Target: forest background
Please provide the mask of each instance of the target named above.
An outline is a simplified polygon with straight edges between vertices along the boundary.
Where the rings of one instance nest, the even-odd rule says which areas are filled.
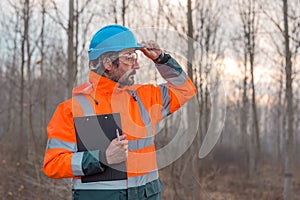
[[[156,40],[162,48],[171,53],[180,63],[196,85],[198,92],[193,102],[192,113],[188,105],[175,115],[166,119],[158,128],[156,142],[158,149],[169,143],[178,131],[178,123],[188,130],[185,134],[195,134],[195,139],[187,142],[189,147],[180,158],[160,170],[160,175],[165,187],[163,194],[164,199],[218,200],[263,199],[300,199],[300,147],[300,109],[299,105],[300,95],[300,6],[300,0],[276,0],[267,2],[262,0],[153,0],[149,1],[135,0],[113,0],[109,1],[85,0],[1,0],[0,5],[0,87],[0,174],[2,180],[0,184],[0,199],[71,199],[71,184],[69,179],[55,180],[46,177],[42,171],[43,157],[47,141],[46,127],[57,105],[70,96],[73,87],[87,80],[88,72],[88,58],[87,51],[91,37],[102,26],[114,23],[125,25],[136,33],[138,40],[149,39]],[[158,84],[164,82],[151,63],[140,54],[141,69],[137,75],[137,82]],[[218,140],[213,149],[203,158],[198,153],[212,127]]]

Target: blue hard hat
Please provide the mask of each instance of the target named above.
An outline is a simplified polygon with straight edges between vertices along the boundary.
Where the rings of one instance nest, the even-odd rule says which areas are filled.
[[[138,45],[136,40],[132,32],[127,28],[123,26],[115,24],[111,25],[109,25],[102,28],[94,35],[91,41],[88,53],[89,55],[89,60],[94,60],[104,53],[109,52],[117,52],[125,49],[132,48],[139,49],[143,47],[139,45]]]

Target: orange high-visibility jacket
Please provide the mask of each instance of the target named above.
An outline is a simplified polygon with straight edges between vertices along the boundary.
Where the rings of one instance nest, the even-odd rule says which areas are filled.
[[[73,189],[124,189],[144,185],[148,182],[158,179],[157,165],[153,137],[155,133],[155,125],[165,117],[178,109],[196,94],[196,90],[192,82],[176,61],[171,56],[166,63],[156,65],[158,70],[167,83],[157,86],[150,84],[126,86],[120,87],[118,83],[97,74],[91,71],[88,82],[74,89],[72,98],[60,104],[57,108],[47,128],[48,136],[48,142],[45,153],[43,169],[46,175],[53,178],[73,178]],[[78,144],[74,119],[79,117],[86,116],[110,114],[111,113],[119,113],[121,120],[122,130],[129,142],[129,147],[128,157],[126,161],[126,178],[101,181],[95,181],[84,184],[81,177],[103,173],[106,169],[106,165],[100,161],[105,160],[105,151],[96,150],[78,151]]]

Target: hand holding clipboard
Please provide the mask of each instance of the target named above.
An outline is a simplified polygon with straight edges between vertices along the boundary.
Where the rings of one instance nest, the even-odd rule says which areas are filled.
[[[116,135],[117,137],[111,142],[106,151],[106,157],[108,164],[117,164],[126,161],[126,160],[128,156],[128,140],[126,140],[126,135],[120,135],[118,129],[116,129]]]

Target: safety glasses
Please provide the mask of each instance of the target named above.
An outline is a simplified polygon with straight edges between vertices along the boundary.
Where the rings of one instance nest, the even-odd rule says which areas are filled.
[[[135,65],[137,63],[138,55],[136,52],[129,52],[131,53],[126,53],[119,55],[119,58],[122,58],[118,60],[125,64],[128,65]]]

